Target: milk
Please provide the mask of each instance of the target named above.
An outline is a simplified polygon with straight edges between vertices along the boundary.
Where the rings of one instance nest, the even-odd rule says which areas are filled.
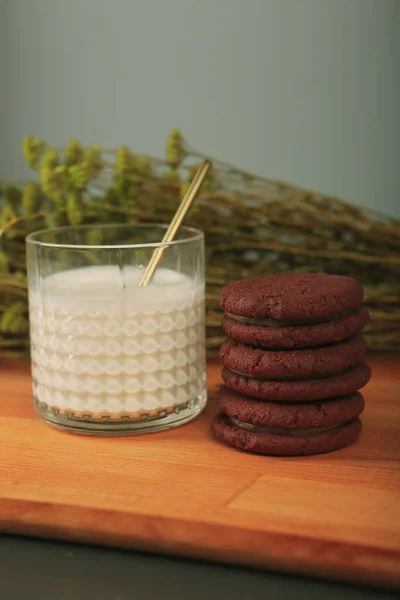
[[[166,269],[158,269],[151,283],[145,287],[139,287],[138,283],[143,271],[134,267],[119,268],[111,265],[73,269],[44,278],[29,293],[32,359],[33,390],[36,403],[42,413],[50,413],[53,421],[61,417],[89,422],[120,420],[127,422],[178,414],[181,410],[202,407],[205,403],[204,288],[185,275]]]

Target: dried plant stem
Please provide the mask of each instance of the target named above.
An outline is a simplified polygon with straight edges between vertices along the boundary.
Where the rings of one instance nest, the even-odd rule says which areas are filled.
[[[220,326],[219,294],[222,286],[231,280],[267,273],[317,271],[355,276],[364,284],[366,302],[372,318],[365,332],[369,347],[374,350],[400,351],[400,221],[330,196],[302,189],[295,185],[258,176],[214,158],[212,173],[186,223],[205,231],[207,267],[207,346],[210,356],[215,355],[224,336]],[[0,355],[25,356],[30,348],[27,320],[27,291],[24,237],[35,229],[71,224],[170,222],[199,162],[209,157],[189,146],[177,130],[168,137],[166,157],[162,158],[132,152],[124,146],[118,149],[86,148],[74,139],[65,147],[50,147],[41,140],[27,137],[24,141],[24,155],[29,164],[40,172],[40,185],[22,180],[0,180]],[[10,315],[16,306],[23,320],[14,323]]]

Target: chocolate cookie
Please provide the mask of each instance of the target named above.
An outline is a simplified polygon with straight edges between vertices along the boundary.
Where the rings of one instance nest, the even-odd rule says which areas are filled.
[[[216,395],[220,412],[239,422],[255,426],[283,429],[307,429],[315,427],[323,427],[342,424],[357,419],[364,409],[365,404],[362,394],[357,392],[351,395],[309,403],[257,401],[237,393],[222,386]]]
[[[238,373],[250,376],[276,380],[281,379],[296,379],[318,375],[341,373],[344,369],[356,366],[364,358],[366,351],[366,343],[360,334],[340,343],[314,349],[308,349],[289,351],[271,351],[249,347],[228,337],[223,343],[220,350],[220,359],[223,365]]]
[[[280,402],[307,402],[331,398],[350,394],[364,387],[369,381],[371,374],[370,368],[366,363],[361,363],[354,368],[346,371],[341,374],[323,378],[299,380],[281,381],[252,378],[237,374],[225,367],[222,371],[222,379],[227,387],[247,396],[262,400],[270,400]]]
[[[317,430],[313,432],[301,433],[294,435],[284,435],[273,433],[261,433],[248,431],[236,425],[223,415],[218,415],[212,425],[212,431],[216,438],[227,445],[251,452],[272,455],[289,455],[293,456],[306,455],[329,452],[345,447],[356,441],[360,434],[362,426],[361,421],[357,419],[329,430]]]
[[[311,348],[339,342],[362,330],[369,321],[369,313],[365,307],[360,306],[347,314],[325,322],[296,326],[282,326],[278,323],[267,325],[244,323],[225,314],[222,320],[222,327],[228,335],[238,341],[253,346],[274,349]]]
[[[288,273],[263,276],[232,282],[223,288],[220,299],[220,305],[225,313],[253,319],[269,319],[299,322],[304,322],[330,318],[345,313],[359,305],[363,299],[363,288],[354,278],[320,273],[292,274]]]

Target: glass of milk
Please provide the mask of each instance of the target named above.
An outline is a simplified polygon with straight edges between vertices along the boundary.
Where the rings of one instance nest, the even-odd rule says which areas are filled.
[[[41,417],[54,426],[77,433],[108,434],[131,434],[164,430],[188,422],[199,414],[206,405],[205,339],[204,238],[200,231],[182,226],[175,241],[166,244],[155,274],[147,286],[139,287],[138,283],[155,249],[164,245],[160,243],[167,229],[162,225],[141,225],[93,225],[43,230],[29,235],[26,240],[27,252],[33,393],[35,408]]]

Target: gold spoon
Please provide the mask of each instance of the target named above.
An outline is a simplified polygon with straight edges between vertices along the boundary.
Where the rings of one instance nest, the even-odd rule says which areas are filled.
[[[210,160],[205,160],[196,172],[194,177],[165,234],[162,240],[162,244],[172,242],[182,222],[193,202],[211,166]],[[146,286],[151,280],[164,251],[169,246],[159,246],[154,252],[139,282],[140,287]]]

